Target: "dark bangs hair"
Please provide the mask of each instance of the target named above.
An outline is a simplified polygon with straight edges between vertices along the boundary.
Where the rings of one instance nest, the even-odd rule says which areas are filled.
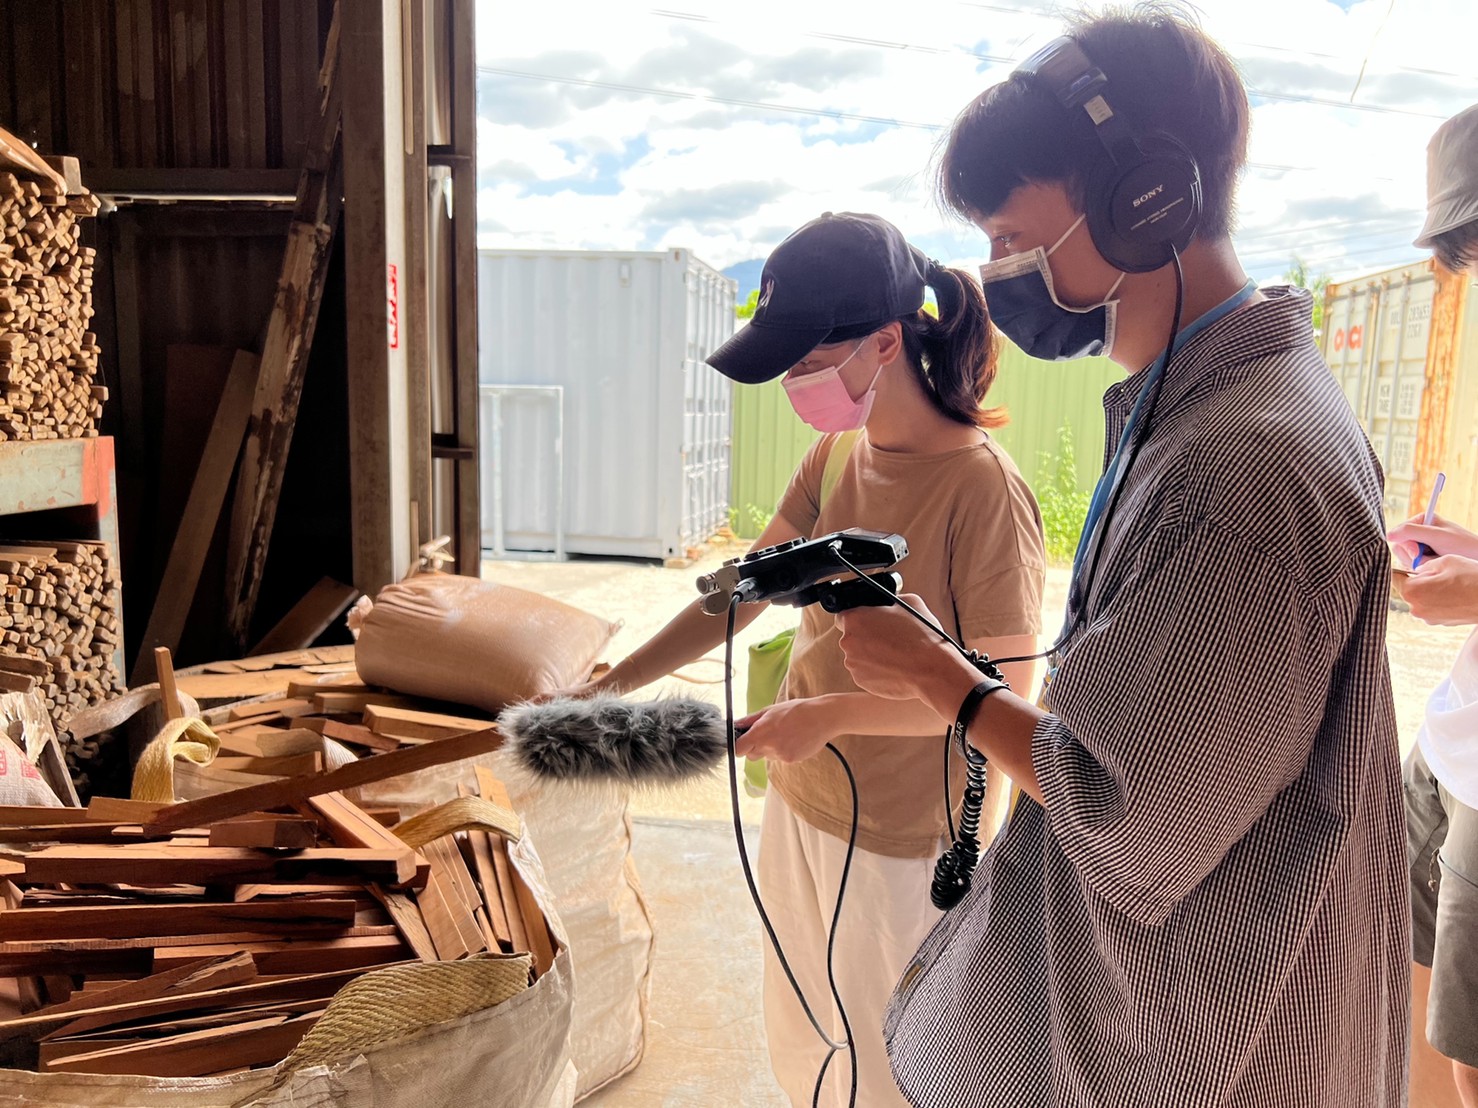
[[[1101,15],[1078,15],[1065,30],[1109,80],[1105,98],[1129,122],[1140,141],[1152,146],[1155,133],[1167,135],[1187,149],[1197,162],[1202,180],[1203,210],[1196,238],[1220,238],[1231,233],[1237,180],[1247,160],[1249,108],[1245,89],[1230,57],[1177,4],[1147,3]],[[1061,183],[1080,210],[1090,173],[1108,157],[1084,113],[1069,115],[1053,95],[1027,76],[1015,74],[970,102],[955,119],[938,161],[936,187],[943,207],[968,220],[994,215],[1016,187],[1029,183]]]

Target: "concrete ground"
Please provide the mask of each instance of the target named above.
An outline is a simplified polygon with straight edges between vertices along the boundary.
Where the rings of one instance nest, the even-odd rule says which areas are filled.
[[[757,1108],[786,1102],[770,1078],[760,1015],[761,934],[734,849],[730,799],[726,782],[718,776],[684,790],[645,793],[634,798],[636,864],[655,919],[657,936],[647,1055],[636,1071],[584,1102],[599,1108],[735,1105]],[[607,654],[613,663],[644,641],[696,595],[694,578],[744,550],[741,546],[715,544],[691,568],[671,569],[631,561],[575,560],[561,562],[485,561],[483,577],[550,595],[622,624]],[[1465,629],[1428,627],[1404,612],[1391,612],[1388,643],[1403,753],[1414,741],[1429,691],[1445,674],[1466,635]],[[767,612],[736,641],[735,703],[743,714],[746,647],[796,623],[793,610],[774,608]],[[1060,623],[1068,581],[1066,569],[1050,569],[1042,625],[1054,632]],[[639,693],[643,697],[669,693],[701,697],[722,706],[723,684],[689,684],[668,678]],[[741,812],[753,857],[762,802],[741,794]],[[694,678],[715,683],[722,679],[721,649],[687,671]]]

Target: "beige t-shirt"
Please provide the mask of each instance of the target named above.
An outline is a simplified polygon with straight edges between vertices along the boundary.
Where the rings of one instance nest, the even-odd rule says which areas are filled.
[[[809,450],[777,507],[780,515],[811,538],[850,527],[903,535],[910,553],[897,567],[907,592],[918,593],[951,634],[961,641],[1038,633],[1044,576],[1042,525],[1036,501],[1009,456],[992,440],[934,455],[909,454],[875,449],[862,431],[818,520],[819,493],[825,462],[836,436],[827,434]],[[858,847],[892,857],[925,857],[935,852],[946,828],[942,778],[944,726],[933,736],[842,736],[834,740],[856,777],[859,801]],[[851,826],[851,792],[843,769],[829,750],[793,764],[769,763],[769,781],[800,818],[827,833],[846,840]],[[859,691],[845,667],[835,617],[814,605],[803,609],[781,700]],[[963,758],[952,753],[951,783],[956,803],[964,783]]]

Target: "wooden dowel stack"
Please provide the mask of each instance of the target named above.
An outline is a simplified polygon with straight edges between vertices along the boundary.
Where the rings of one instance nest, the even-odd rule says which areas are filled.
[[[94,437],[107,392],[98,379],[98,342],[88,328],[93,315],[92,291],[95,250],[82,244],[80,221],[96,215],[100,202],[84,189],[70,194],[51,181],[22,180],[10,173],[0,172],[0,441]]]

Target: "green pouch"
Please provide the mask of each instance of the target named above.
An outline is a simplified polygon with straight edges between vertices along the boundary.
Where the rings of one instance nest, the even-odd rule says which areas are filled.
[[[748,676],[746,692],[746,714],[752,714],[774,705],[786,676],[796,629],[788,628],[767,640],[750,646],[748,650]],[[746,758],[744,766],[744,785],[747,794],[753,797],[763,797],[767,787],[767,772],[765,759]]]

